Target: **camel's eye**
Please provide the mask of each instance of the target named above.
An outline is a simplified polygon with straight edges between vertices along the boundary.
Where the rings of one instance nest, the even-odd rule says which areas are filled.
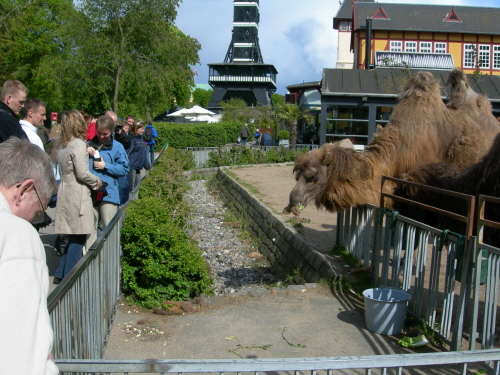
[[[305,177],[306,182],[308,183],[315,182],[317,180],[317,176],[315,173],[314,175]]]

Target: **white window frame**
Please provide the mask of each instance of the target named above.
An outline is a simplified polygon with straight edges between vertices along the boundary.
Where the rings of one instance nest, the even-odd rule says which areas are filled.
[[[491,46],[489,45],[480,44],[478,47],[479,67],[485,69],[489,69],[491,65],[490,66],[491,56]]]
[[[432,51],[432,42],[420,42],[420,52],[423,53],[431,53]]]
[[[391,39],[390,44],[390,51],[398,52],[402,52],[402,41],[392,41]]]
[[[500,45],[493,45],[492,64],[492,68],[496,70],[500,70]]]
[[[434,53],[445,54],[447,50],[447,44],[444,42],[434,42]]]
[[[464,44],[463,66],[465,68],[474,69],[476,66],[476,58],[475,54],[476,52],[476,48],[475,44]]]
[[[405,41],[405,52],[417,52],[417,42],[415,41]]]

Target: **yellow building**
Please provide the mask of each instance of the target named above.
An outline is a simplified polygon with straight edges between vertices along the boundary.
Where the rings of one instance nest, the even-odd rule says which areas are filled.
[[[450,69],[455,66],[470,74],[478,71],[490,75],[500,75],[500,8],[407,4],[394,4],[370,1],[345,0],[334,19],[334,29],[339,30],[339,38],[337,68],[346,68],[365,69],[392,66],[405,66],[409,68],[430,69]]]

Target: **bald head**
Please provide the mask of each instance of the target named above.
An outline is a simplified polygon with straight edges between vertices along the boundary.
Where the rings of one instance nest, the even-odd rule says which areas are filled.
[[[112,111],[108,111],[104,114],[107,116],[108,116],[116,123],[118,122],[118,118],[116,114]]]

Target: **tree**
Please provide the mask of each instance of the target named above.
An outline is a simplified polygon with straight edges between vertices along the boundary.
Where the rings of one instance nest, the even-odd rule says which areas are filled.
[[[285,122],[289,126],[290,130],[290,148],[295,149],[297,138],[297,124],[298,120],[303,119],[307,121],[311,121],[312,115],[307,111],[301,111],[299,107],[294,104],[290,104],[282,103],[277,106],[278,114],[278,118]]]
[[[207,90],[200,88],[196,88],[192,93],[193,101],[193,105],[198,105],[202,107],[207,107],[209,104],[212,94],[213,90]]]
[[[64,47],[64,41],[61,34],[62,26],[68,12],[74,10],[72,0],[12,0],[0,2],[0,80],[17,79],[21,81],[32,91],[29,95],[33,95],[32,83],[35,78],[41,59],[59,54]]]
[[[284,104],[285,102],[285,96],[280,94],[275,93],[271,95],[273,96],[272,97],[273,103],[275,107],[281,104]]]
[[[85,62],[87,76],[96,92],[107,97],[110,108],[119,113],[119,104],[129,113],[143,113],[150,120],[151,112],[170,107],[175,100],[182,102],[189,96],[193,82],[193,75],[190,66],[199,62],[198,53],[200,45],[196,40],[185,35],[173,24],[180,0],[83,0],[77,5],[80,12],[79,35],[75,35],[78,47],[76,51],[78,61]]]

